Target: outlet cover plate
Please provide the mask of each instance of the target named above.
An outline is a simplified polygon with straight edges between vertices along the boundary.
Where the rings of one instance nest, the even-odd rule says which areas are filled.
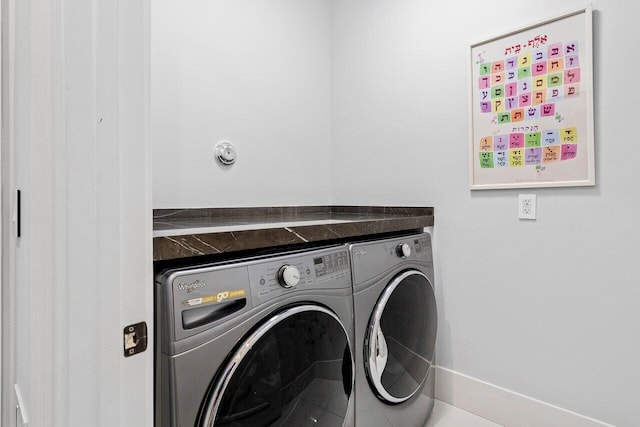
[[[518,219],[536,220],[536,194],[518,194]]]

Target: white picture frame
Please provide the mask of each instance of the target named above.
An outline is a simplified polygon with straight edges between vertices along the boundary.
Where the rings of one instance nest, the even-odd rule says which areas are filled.
[[[470,92],[469,131],[469,186],[471,190],[548,187],[595,186],[593,95],[592,15],[592,7],[586,7],[472,44],[469,49]]]

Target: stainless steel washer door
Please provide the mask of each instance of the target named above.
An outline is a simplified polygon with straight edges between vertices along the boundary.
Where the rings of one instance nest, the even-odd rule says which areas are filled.
[[[201,426],[302,426],[306,425],[340,427],[344,424],[349,408],[353,385],[353,360],[349,339],[344,326],[333,312],[321,306],[308,304],[288,308],[274,315],[243,340],[232,357],[217,375],[213,383],[201,417]]]
[[[364,349],[365,370],[370,384],[377,396],[384,402],[391,404],[399,404],[411,398],[420,388],[426,379],[433,362],[437,327],[437,317],[435,297],[432,285],[424,274],[416,270],[410,270],[399,274],[386,287],[379,298],[372,313],[365,338]]]

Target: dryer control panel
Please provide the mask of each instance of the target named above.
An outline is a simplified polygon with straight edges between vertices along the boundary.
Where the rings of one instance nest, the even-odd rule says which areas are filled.
[[[357,243],[350,246],[353,268],[354,285],[363,283],[391,269],[396,268],[401,262],[416,263],[429,268],[433,266],[433,261],[431,237],[427,232],[419,234],[376,241]]]

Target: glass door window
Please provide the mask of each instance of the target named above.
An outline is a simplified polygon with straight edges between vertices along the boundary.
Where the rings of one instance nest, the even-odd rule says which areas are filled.
[[[378,301],[372,314],[365,343],[365,369],[369,382],[380,399],[391,404],[401,403],[412,397],[420,388],[426,378],[433,362],[437,325],[437,315],[434,291],[427,277],[419,271],[412,270],[400,274],[385,288]]]
[[[201,425],[208,426],[342,426],[348,409],[353,383],[353,360],[349,341],[345,328],[335,314],[322,306],[303,305],[289,308],[275,315],[252,333],[242,342],[233,356],[218,374],[213,384],[208,401],[204,408]]]

